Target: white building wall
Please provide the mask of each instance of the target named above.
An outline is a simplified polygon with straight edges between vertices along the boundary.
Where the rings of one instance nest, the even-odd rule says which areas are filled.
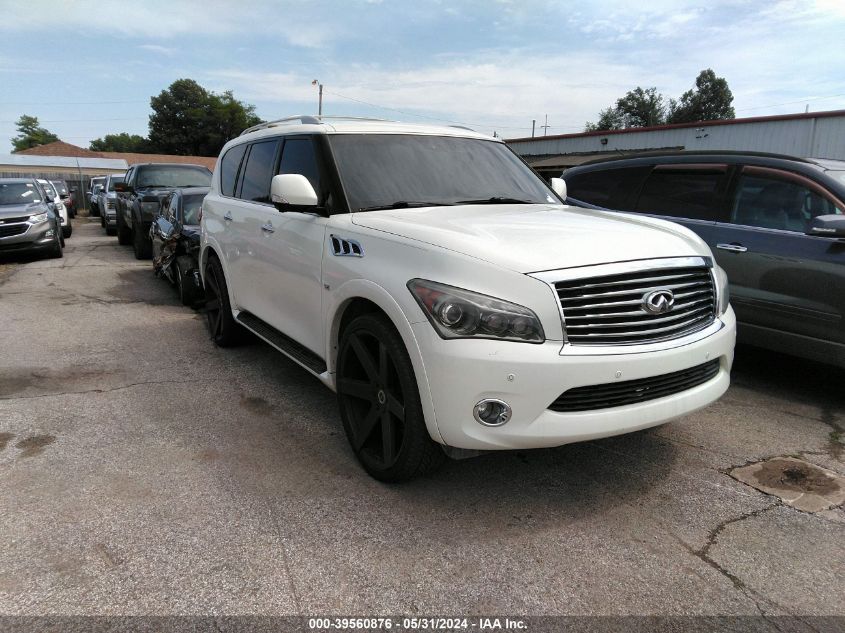
[[[606,134],[571,135],[563,138],[541,137],[508,141],[509,145],[518,153],[524,156],[571,154],[621,150],[643,150],[676,147],[682,147],[687,150],[729,150],[770,152],[804,157],[831,158],[845,160],[845,114],[840,116],[816,117],[716,125],[703,123],[699,126]],[[603,145],[601,139],[607,139],[607,143]]]

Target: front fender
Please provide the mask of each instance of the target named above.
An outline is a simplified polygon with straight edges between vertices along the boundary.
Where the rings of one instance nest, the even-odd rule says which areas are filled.
[[[437,424],[437,419],[423,357],[409,321],[399,305],[386,289],[372,281],[361,279],[354,279],[346,282],[331,292],[329,299],[324,305],[324,314],[326,350],[325,356],[329,375],[328,386],[336,391],[336,373],[337,355],[341,322],[346,308],[356,299],[365,299],[375,304],[387,315],[402,338],[411,360],[415,375],[427,428],[432,438],[441,444],[445,444]]]

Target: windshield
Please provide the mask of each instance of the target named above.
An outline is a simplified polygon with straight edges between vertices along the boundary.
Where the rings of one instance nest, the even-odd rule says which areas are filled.
[[[39,193],[36,187],[33,183],[0,183],[0,205],[14,205],[27,204],[41,201]]]
[[[53,187],[50,183],[45,181],[41,183],[45,191],[49,198],[54,199],[57,195]]]
[[[198,225],[199,223],[198,213],[206,194],[201,195],[188,195],[183,197],[183,225]]]
[[[60,196],[64,196],[68,195],[68,189],[66,185],[63,181],[51,181],[51,182],[58,192]]]
[[[502,143],[477,139],[416,135],[358,134],[352,135],[333,135],[329,137],[334,156],[352,211],[425,205],[523,202],[528,203],[561,204],[550,189]]]
[[[108,191],[115,191],[115,184],[119,183],[124,182],[124,176],[112,176],[109,181],[108,187]]]
[[[105,177],[97,177],[91,179],[91,189],[93,190],[95,186],[100,185],[100,186],[104,185],[105,181]]]
[[[169,166],[146,167],[139,172],[136,188],[155,187],[180,188],[211,186],[211,172],[201,168]]]

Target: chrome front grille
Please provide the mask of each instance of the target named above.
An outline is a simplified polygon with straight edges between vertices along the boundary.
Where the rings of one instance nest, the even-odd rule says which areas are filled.
[[[640,344],[680,337],[705,327],[714,321],[716,313],[716,294],[710,268],[704,265],[672,268],[662,267],[554,282],[562,308],[567,342],[573,345],[605,345]],[[673,303],[667,311],[664,304],[668,301],[653,301],[656,305],[648,305],[648,299],[654,292],[670,290]]]

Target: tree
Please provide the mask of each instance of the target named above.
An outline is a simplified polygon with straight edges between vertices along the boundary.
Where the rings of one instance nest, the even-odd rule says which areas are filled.
[[[663,96],[658,93],[656,87],[644,89],[637,87],[618,100],[616,104],[616,110],[621,116],[624,128],[637,127],[647,127],[661,124],[665,122],[666,112]]]
[[[117,134],[108,134],[103,137],[91,141],[89,148],[94,151],[111,152],[149,153],[149,141],[145,138],[136,134],[131,135],[125,132]]]
[[[614,106],[601,111],[597,123],[586,123],[585,131],[595,131],[654,126],[666,123],[679,123],[734,118],[736,113],[731,105],[733,97],[725,79],[717,77],[712,69],[707,69],[700,72],[695,82],[695,88],[683,93],[679,100],[669,99],[668,104],[655,87],[644,89],[637,87],[618,100]]]
[[[695,81],[695,89],[684,92],[678,101],[670,100],[668,122],[677,123],[703,121],[735,118],[735,111],[732,106],[733,96],[725,79],[716,76],[713,70],[709,68],[701,71]]]
[[[60,139],[56,135],[44,128],[39,126],[39,122],[37,117],[23,114],[16,123],[17,130],[20,135],[11,139],[15,152],[31,148],[36,146],[58,141]]]
[[[149,119],[149,143],[157,152],[184,155],[216,156],[227,141],[245,129],[262,121],[255,115],[255,107],[236,100],[230,90],[220,95],[208,91],[192,79],[179,79],[158,95],[151,98],[152,114]]]

